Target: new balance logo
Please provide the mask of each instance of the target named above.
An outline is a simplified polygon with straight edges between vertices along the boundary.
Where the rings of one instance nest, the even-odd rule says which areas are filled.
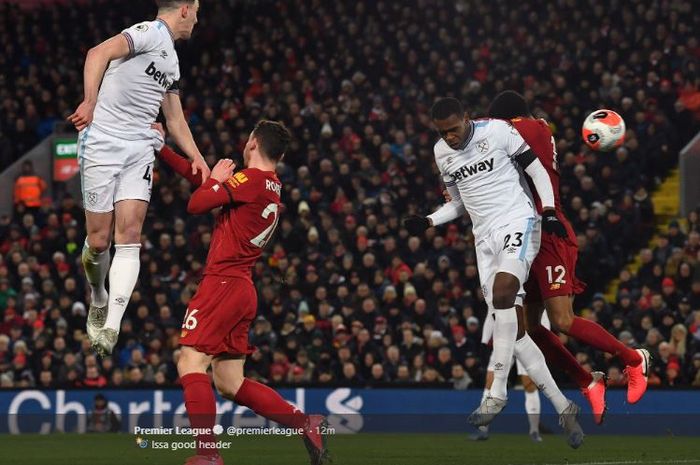
[[[492,172],[494,164],[494,159],[490,157],[490,159],[470,165],[465,165],[455,172],[449,175],[454,182],[459,181],[467,178],[481,172]]]
[[[150,76],[162,87],[167,90],[172,86],[173,82],[166,78],[166,74],[158,70],[155,66],[155,62],[151,62],[145,71],[146,75]]]

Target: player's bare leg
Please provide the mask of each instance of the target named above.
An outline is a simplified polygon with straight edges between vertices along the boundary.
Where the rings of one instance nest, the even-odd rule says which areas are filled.
[[[578,385],[585,398],[589,401],[594,417],[594,421],[598,424],[602,423],[607,409],[605,396],[606,392],[606,383],[605,374],[601,372],[588,373],[583,368],[555,334],[541,324],[542,314],[545,306],[541,303],[529,303],[526,307],[526,312],[528,332],[549,361],[562,370]],[[571,298],[567,296],[556,296],[546,300],[548,315],[560,314],[571,310]]]
[[[95,350],[103,355],[110,354],[117,342],[121,321],[137,281],[140,268],[140,239],[142,228],[148,208],[148,203],[142,200],[123,200],[115,203],[115,225],[115,252],[109,272],[110,287],[106,322],[95,338],[94,344]]]
[[[540,434],[539,427],[541,407],[539,393],[536,385],[528,375],[521,375],[521,381],[525,394],[525,409],[528,416],[529,430],[529,437],[535,442],[542,442],[543,440]]]
[[[86,326],[88,337],[93,344],[98,331],[104,326],[107,315],[108,294],[105,287],[105,282],[110,266],[110,243],[112,235],[114,212],[91,212],[86,210],[86,228],[87,236],[82,252],[82,260],[86,277],[91,290],[91,298]]]
[[[637,403],[646,392],[649,367],[651,359],[649,352],[645,349],[634,350],[626,346],[597,323],[574,315],[570,302],[564,302],[560,305],[550,305],[550,301],[554,299],[547,299],[546,305],[550,320],[560,331],[592,347],[617,357],[624,362],[626,366],[625,371],[628,376],[628,386],[627,399],[629,403]]]
[[[326,439],[327,423],[324,417],[320,415],[306,415],[286,401],[274,390],[267,386],[244,377],[244,368],[245,357],[224,356],[213,359],[213,367],[214,381],[217,389],[221,396],[249,408],[256,413],[280,424],[303,432],[303,439],[309,455],[311,465],[322,465],[330,462],[330,456],[326,446]]]
[[[196,437],[197,447],[197,455],[190,457],[186,460],[185,465],[223,465],[223,461],[216,448],[216,439],[213,430],[216,419],[216,402],[213,388],[207,370],[211,363],[213,357],[198,351],[194,347],[182,346],[180,356],[177,367],[184,393],[185,404],[191,427],[203,430],[207,429],[212,432],[208,434],[201,434]]]

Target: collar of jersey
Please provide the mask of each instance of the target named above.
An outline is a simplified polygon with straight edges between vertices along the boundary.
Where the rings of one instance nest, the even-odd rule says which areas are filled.
[[[156,21],[160,22],[164,25],[170,36],[174,44],[175,40],[174,35],[172,31],[168,25],[164,20],[160,18],[156,18]]]
[[[468,145],[471,141],[474,135],[475,127],[475,126],[472,120],[469,121],[470,127],[470,134],[468,138],[466,140],[463,145],[459,150],[465,150]]]

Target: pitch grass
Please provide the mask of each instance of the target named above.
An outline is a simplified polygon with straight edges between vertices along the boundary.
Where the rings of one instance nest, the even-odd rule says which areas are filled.
[[[553,464],[620,465],[669,464],[700,465],[700,439],[696,437],[587,436],[585,444],[578,450],[569,449],[561,435],[545,435],[543,443],[535,444],[525,435],[494,435],[488,441],[476,442],[468,440],[465,434],[359,434],[331,436],[329,443],[334,465],[455,465],[482,464],[505,465]],[[192,450],[181,451],[142,449],[137,446],[134,435],[120,434],[87,435],[67,434],[0,436],[0,463],[11,465],[76,465],[80,464],[119,465],[143,464],[158,465],[181,465]],[[227,465],[303,465],[309,463],[301,439],[293,437],[250,437],[224,438],[231,441],[231,449],[221,453]],[[152,437],[148,439],[172,441],[172,437]]]

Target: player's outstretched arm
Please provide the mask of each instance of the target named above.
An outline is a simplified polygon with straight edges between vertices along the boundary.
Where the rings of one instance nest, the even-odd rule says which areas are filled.
[[[92,122],[94,110],[96,104],[100,84],[103,78],[110,61],[128,56],[130,52],[129,42],[124,34],[118,34],[90,49],[87,54],[84,69],[84,100],[78,107],[75,112],[67,118],[75,126],[78,131],[82,130]]]
[[[541,200],[543,209],[542,218],[543,222],[542,227],[545,232],[551,233],[563,238],[567,236],[567,232],[564,226],[559,220],[556,215],[555,208],[554,194],[550,178],[545,168],[532,150],[528,150],[515,158],[524,170],[526,174],[530,177],[537,193]]]
[[[166,121],[167,128],[177,145],[188,157],[192,161],[191,166],[192,173],[201,173],[202,180],[205,181],[209,178],[211,172],[195,143],[190,129],[185,118],[178,92],[167,92],[162,104],[162,108]]]
[[[462,201],[458,187],[453,183],[449,183],[445,185],[447,193],[445,197],[450,199],[433,213],[427,217],[429,219],[431,226],[435,226],[449,222],[466,214],[466,210]]]
[[[189,182],[198,187],[202,184],[201,173],[202,172],[192,173],[191,164],[190,162],[175,152],[169,147],[164,145],[160,150],[158,154],[158,158],[172,168],[177,173],[186,178]]]
[[[430,215],[424,217],[412,215],[404,219],[404,225],[411,235],[417,235],[421,234],[430,227],[440,225],[458,218],[465,214],[466,210],[463,204],[458,188],[453,183],[446,186],[447,192],[445,197],[451,199]]]
[[[206,213],[216,208],[233,203],[233,196],[229,181],[231,180],[235,166],[234,162],[230,159],[221,159],[215,166],[211,173],[211,177],[202,183],[202,184],[192,195],[189,201],[187,209],[189,214],[201,214]]]

